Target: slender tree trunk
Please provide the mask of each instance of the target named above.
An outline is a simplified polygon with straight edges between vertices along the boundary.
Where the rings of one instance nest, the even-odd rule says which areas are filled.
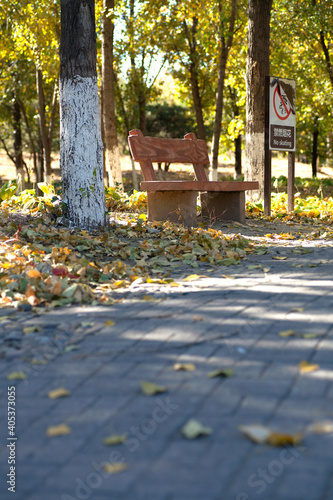
[[[96,41],[94,0],[61,0],[61,33],[60,56],[60,165],[62,173],[63,199],[67,206],[67,215],[73,225],[90,230],[106,225],[104,184],[103,179],[103,146],[101,136],[101,128],[96,65]]]
[[[16,174],[19,192],[25,189],[25,177],[23,163],[22,145],[21,122],[21,110],[19,101],[15,96],[13,107],[13,117],[14,139],[14,150],[15,158]]]
[[[102,98],[103,122],[105,146],[105,162],[109,185],[113,187],[117,186],[123,191],[123,186],[117,134],[116,124],[115,105],[114,80],[113,73],[113,41],[114,25],[111,17],[114,9],[114,0],[103,0],[103,31],[102,54]]]
[[[235,152],[235,177],[238,178],[241,176],[242,172],[242,151],[241,147],[242,143],[242,137],[240,134],[239,136],[235,138],[234,142]]]
[[[38,177],[37,162],[37,156],[36,145],[33,136],[29,120],[26,111],[24,104],[20,99],[20,104],[21,110],[24,120],[29,139],[30,147],[30,149],[32,153],[33,158],[34,172],[36,180],[36,182],[40,182],[41,181]]]
[[[233,35],[235,23],[237,3],[237,0],[232,0],[230,17],[229,22],[228,36],[227,41],[218,32],[220,41],[220,51],[218,75],[218,80],[216,92],[215,109],[215,114],[214,127],[212,141],[211,164],[211,180],[217,180],[218,157],[219,149],[219,144],[221,132],[223,108],[223,100],[225,76],[227,61],[230,49],[232,45]],[[222,9],[222,4],[219,4],[220,13]]]
[[[44,159],[45,175],[45,182],[50,183],[51,181],[51,150],[50,143],[47,131],[46,119],[45,110],[45,97],[43,87],[43,80],[42,73],[41,69],[37,68],[36,73],[37,89],[38,103],[39,119],[40,133],[43,144]]]
[[[206,135],[204,122],[203,115],[203,111],[198,79],[198,64],[197,60],[198,58],[196,46],[196,36],[198,24],[198,19],[194,16],[192,25],[191,34],[190,32],[185,19],[183,22],[184,30],[189,45],[190,53],[190,71],[191,89],[197,125],[197,134],[199,139],[206,140]]]
[[[259,198],[264,198],[264,164],[265,118],[265,77],[269,75],[269,52],[270,30],[270,16],[272,4],[272,0],[249,0],[248,15],[248,52],[246,76],[246,128],[245,151],[245,180],[255,180],[259,181]],[[254,197],[256,192],[252,191],[250,197]]]
[[[319,128],[318,124],[319,118],[320,117],[316,116],[314,122],[313,136],[312,153],[312,175],[313,177],[317,177],[317,169],[318,149],[318,144]]]

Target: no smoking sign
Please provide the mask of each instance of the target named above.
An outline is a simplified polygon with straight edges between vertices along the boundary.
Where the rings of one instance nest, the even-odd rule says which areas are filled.
[[[271,77],[270,78],[269,103],[269,150],[291,151],[295,151],[295,129],[296,125],[295,102],[295,81],[293,80]]]

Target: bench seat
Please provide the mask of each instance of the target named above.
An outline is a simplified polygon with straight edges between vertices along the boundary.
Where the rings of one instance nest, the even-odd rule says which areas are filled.
[[[141,190],[147,191],[148,209],[148,221],[160,221],[169,220],[193,227],[197,225],[197,196],[200,192],[201,204],[201,214],[214,222],[220,220],[232,220],[240,222],[245,222],[245,190],[259,189],[259,183],[255,181],[208,181],[204,166],[209,164],[207,148],[205,141],[198,140],[193,133],[187,134],[184,139],[164,139],[148,137],[144,137],[140,130],[131,130],[128,139],[133,160],[139,162],[145,180],[140,184]],[[156,180],[156,176],[152,162],[163,162],[192,163],[197,180],[162,181]]]

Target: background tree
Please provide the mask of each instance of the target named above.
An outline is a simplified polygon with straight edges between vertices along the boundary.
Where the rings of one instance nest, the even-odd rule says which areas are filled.
[[[82,228],[91,229],[106,225],[103,173],[103,146],[102,142],[96,67],[96,37],[94,0],[61,0],[60,84],[60,163],[62,174],[63,200],[67,206],[67,216],[73,224]]]
[[[270,18],[272,4],[272,0],[249,0],[248,9],[248,48],[246,78],[246,133],[245,156],[245,180],[255,180],[259,181],[259,198],[263,198],[264,188],[264,173],[265,109],[265,79],[269,74]]]

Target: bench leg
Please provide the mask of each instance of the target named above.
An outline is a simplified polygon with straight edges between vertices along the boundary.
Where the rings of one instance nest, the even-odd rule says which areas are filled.
[[[245,222],[245,191],[239,192],[209,192],[201,193],[201,199],[202,215],[210,218],[213,223],[216,220],[231,220],[243,223]]]
[[[148,221],[160,221],[171,220],[169,221],[180,223],[187,227],[192,227],[197,225],[197,191],[147,191],[148,209]]]

